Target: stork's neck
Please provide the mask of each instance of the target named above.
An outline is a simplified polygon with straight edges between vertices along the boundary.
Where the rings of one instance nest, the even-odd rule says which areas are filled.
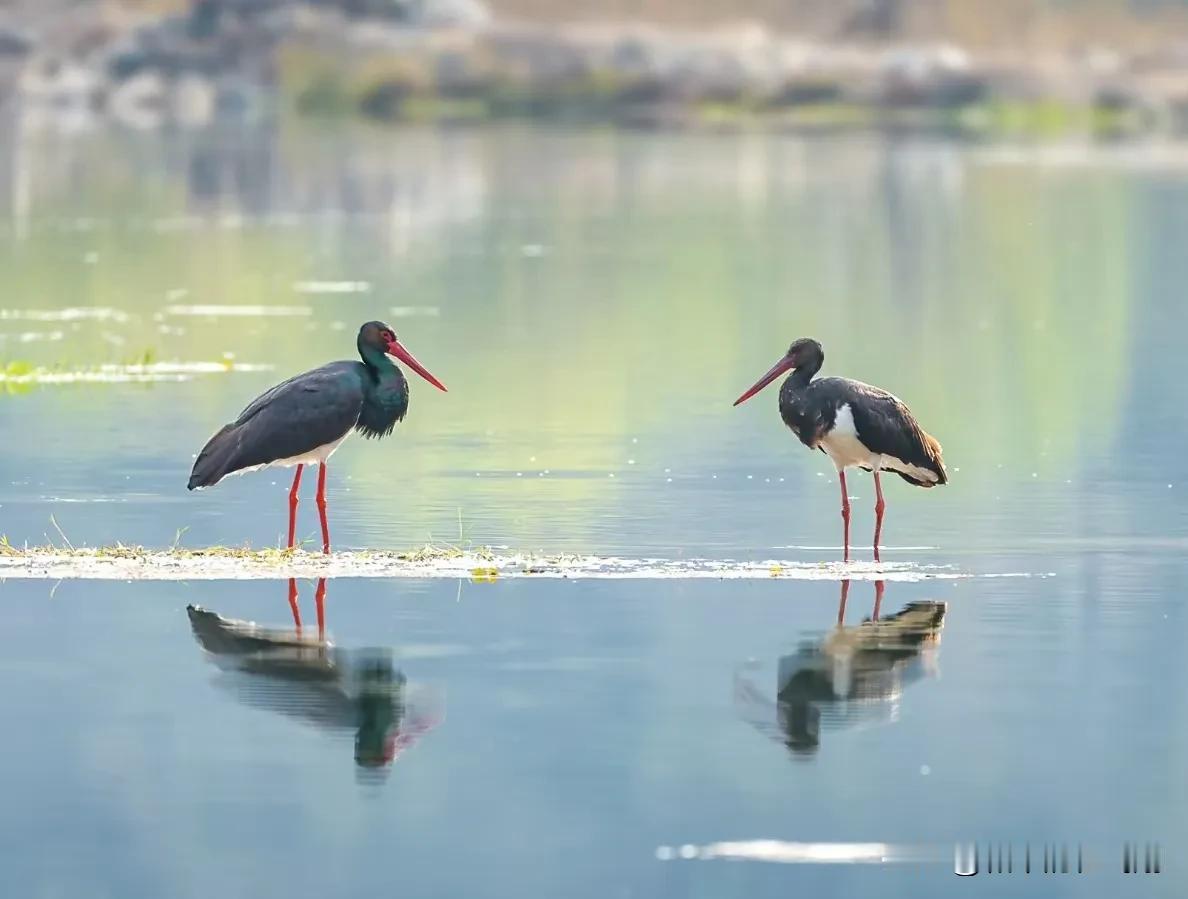
[[[390,377],[392,373],[399,371],[384,351],[360,342],[358,346],[358,351],[365,364],[378,381],[383,381],[386,376]]]
[[[407,412],[409,400],[407,382],[402,372],[387,356],[383,351],[361,345],[359,349],[366,373],[363,378],[364,401],[356,427],[367,437],[382,437],[390,433],[396,422],[402,419]]]
[[[820,361],[815,364],[811,364],[797,368],[793,372],[785,381],[785,389],[797,392],[802,391],[807,388],[811,380],[819,370],[821,366]]]

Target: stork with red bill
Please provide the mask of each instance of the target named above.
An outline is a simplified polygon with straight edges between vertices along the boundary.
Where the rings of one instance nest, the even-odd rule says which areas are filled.
[[[910,484],[927,488],[948,482],[939,442],[924,431],[904,403],[885,390],[839,376],[812,380],[825,362],[822,345],[812,338],[796,339],[784,356],[733,404],[737,406],[789,371],[779,393],[779,411],[784,422],[805,446],[827,453],[837,469],[841,490],[845,561],[849,562],[850,503],[846,485],[845,469],[857,467],[873,473],[876,494],[874,546],[874,561],[881,561],[879,549],[885,505],[880,480],[881,471],[893,471]]]
[[[304,465],[319,465],[317,497],[324,553],[331,552],[324,493],[328,459],[353,429],[367,438],[385,438],[405,416],[409,403],[409,384],[390,357],[395,357],[441,391],[447,390],[402,344],[388,325],[374,320],[361,326],[356,343],[362,361],[337,361],[296,376],[270,389],[248,405],[234,422],[226,425],[210,439],[197,457],[187,487],[191,490],[215,485],[228,475],[274,466],[297,467],[289,495],[288,548],[294,547],[298,491]]]

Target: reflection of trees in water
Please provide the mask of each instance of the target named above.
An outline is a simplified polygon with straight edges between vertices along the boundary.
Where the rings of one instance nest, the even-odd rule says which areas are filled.
[[[269,214],[276,204],[274,172],[277,162],[275,134],[271,131],[243,132],[228,128],[226,132],[219,130],[198,135],[176,151],[185,161],[185,181],[192,211],[216,210],[228,205],[244,215],[261,216]]]
[[[735,675],[735,703],[739,716],[784,745],[797,757],[812,756],[820,749],[823,728],[835,729],[896,720],[903,689],[931,672],[946,610],[944,602],[914,601],[892,615],[879,618],[884,585],[877,581],[875,607],[871,617],[854,626],[843,625],[850,582],[842,581],[837,627],[822,639],[802,642],[794,652],[779,658],[774,702],[742,672]]]
[[[136,188],[131,178],[163,178],[184,187],[191,211],[220,210],[250,215],[315,214],[415,215],[419,222],[461,224],[509,211],[498,202],[518,197],[515,207],[571,207],[596,213],[634,208],[642,201],[666,196],[688,202],[706,200],[706,193],[761,208],[771,200],[771,191],[799,193],[810,181],[844,193],[878,191],[888,150],[870,141],[845,141],[814,151],[814,142],[757,134],[723,135],[547,130],[511,127],[490,128],[402,127],[382,130],[353,125],[281,127],[274,123],[219,127],[190,132],[129,134],[100,128],[72,139],[37,127],[11,113],[0,152],[13,161],[21,145],[38,152],[21,157],[19,178],[29,178],[35,203],[50,210],[84,178],[96,186]],[[4,182],[16,180],[10,166]]]
[[[427,129],[396,133],[385,141],[370,132],[355,139],[334,133],[307,133],[298,138],[271,131],[229,138],[216,132],[196,141],[186,149],[190,162],[186,183],[191,209],[215,205],[250,216],[337,218],[359,217],[364,228],[383,238],[432,234],[483,216],[486,179],[480,154],[459,150],[459,141],[447,133]]]

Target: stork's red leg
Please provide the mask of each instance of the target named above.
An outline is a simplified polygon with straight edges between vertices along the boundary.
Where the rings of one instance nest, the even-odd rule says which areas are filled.
[[[324,641],[325,637],[325,620],[324,603],[326,592],[326,578],[320,578],[315,593],[315,602],[319,640]]]
[[[841,596],[839,606],[837,623],[840,628],[843,624],[850,585],[850,580],[846,579],[841,581]]]
[[[302,626],[298,601],[298,589],[296,579],[290,578],[288,582],[288,598],[296,630],[300,634]]]
[[[841,492],[842,503],[841,514],[844,524],[844,561],[849,562],[849,556],[850,510],[850,503],[848,495],[844,470],[838,472]]]
[[[292,550],[295,540],[296,512],[298,502],[298,492],[302,474],[303,466],[301,463],[296,466],[296,471],[289,496],[289,515],[288,538],[287,547]]]
[[[885,505],[881,488],[880,475],[879,471],[875,470],[873,474],[877,497],[875,506],[876,520],[876,524],[874,536],[874,560],[877,562],[881,561],[879,549]]]
[[[330,554],[330,540],[326,512],[325,483],[327,467],[325,462],[322,462],[319,469],[319,474],[316,501],[319,511],[323,543],[323,553]]]
[[[872,620],[877,621],[879,617],[885,586],[885,582],[881,580],[875,582],[875,595],[876,595],[874,607],[872,614]]]

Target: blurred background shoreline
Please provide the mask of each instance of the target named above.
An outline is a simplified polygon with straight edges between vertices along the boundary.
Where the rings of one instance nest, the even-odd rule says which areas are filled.
[[[1188,4],[1182,0],[1004,0],[992,4],[970,0],[749,0],[728,4],[617,0],[578,10],[555,0],[12,0],[0,4],[0,94],[29,119],[57,130],[81,130],[109,121],[140,129],[205,126],[217,121],[257,120],[280,116],[368,119],[383,122],[480,122],[510,119],[612,124],[633,127],[813,130],[901,129],[979,138],[1120,138],[1188,131]]]

